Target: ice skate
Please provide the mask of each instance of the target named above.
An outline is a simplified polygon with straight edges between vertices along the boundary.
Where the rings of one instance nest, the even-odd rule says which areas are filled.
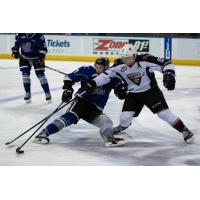
[[[45,93],[46,99],[47,102],[50,103],[51,103],[51,94],[49,93]]]
[[[120,125],[119,125],[113,128],[113,134],[116,135],[122,135],[126,133],[123,132],[121,132],[127,128],[128,127],[123,127]]]
[[[105,147],[115,147],[124,145],[126,142],[123,138],[116,138],[112,136],[107,136],[105,140],[105,144],[104,142]]]
[[[28,105],[29,102],[30,104],[31,102],[31,93],[26,93],[26,95],[25,95],[24,99]]]
[[[194,140],[193,135],[193,134],[186,126],[182,132],[184,139],[185,142],[188,143],[193,143],[194,142],[193,138]]]
[[[48,144],[50,141],[47,134],[46,133],[44,129],[43,131],[38,134],[35,138],[34,142],[38,144]]]

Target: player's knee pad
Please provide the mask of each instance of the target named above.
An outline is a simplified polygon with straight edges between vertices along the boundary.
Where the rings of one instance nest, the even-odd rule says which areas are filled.
[[[30,70],[31,70],[29,66],[22,66],[21,65],[20,70],[22,73],[22,75],[26,75],[30,76]]]
[[[36,69],[35,71],[36,75],[40,81],[41,85],[45,84],[49,83],[48,82],[43,69]]]
[[[170,109],[166,109],[164,110],[163,110],[157,113],[158,117],[163,120],[167,122],[168,124],[173,125],[174,123],[178,118],[176,115],[174,115]]]
[[[66,113],[59,118],[58,120],[59,120],[65,125],[63,126],[68,126],[72,124],[77,124],[78,120],[79,122],[79,117],[74,113],[72,112],[68,112]]]
[[[37,69],[36,68],[35,73],[39,80],[41,77],[43,77],[47,78],[45,76],[44,69]]]
[[[135,113],[136,112],[130,111],[125,111],[121,113],[120,118],[120,125],[123,127],[127,127],[131,125],[131,122],[133,117]]]

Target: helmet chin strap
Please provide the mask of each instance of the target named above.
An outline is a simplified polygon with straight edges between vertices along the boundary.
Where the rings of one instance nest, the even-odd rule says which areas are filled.
[[[131,59],[132,59],[133,62],[135,62],[137,55],[138,54],[134,54]]]

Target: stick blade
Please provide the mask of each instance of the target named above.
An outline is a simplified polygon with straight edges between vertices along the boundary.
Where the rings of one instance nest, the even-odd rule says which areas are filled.
[[[25,153],[24,152],[24,150],[21,150],[21,147],[19,147],[16,149],[16,153],[21,154]]]

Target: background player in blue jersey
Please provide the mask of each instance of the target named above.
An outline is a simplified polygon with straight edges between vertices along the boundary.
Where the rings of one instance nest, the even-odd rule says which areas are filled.
[[[12,46],[12,54],[17,60],[19,57],[19,64],[21,73],[22,71],[23,82],[24,88],[26,93],[24,99],[27,103],[30,103],[31,99],[31,84],[30,75],[31,67],[34,66],[35,71],[36,75],[40,81],[42,87],[45,93],[46,100],[49,101],[51,100],[51,96],[47,79],[44,72],[45,72],[45,62],[44,62],[47,51],[47,49],[45,39],[43,34],[39,33],[20,33],[16,35],[15,40],[15,44],[13,48]]]
[[[83,96],[79,96],[71,105],[67,112],[55,120],[44,129],[42,131],[35,139],[35,143],[49,143],[49,136],[59,131],[63,128],[71,125],[72,124],[77,124],[80,119],[82,119],[96,126],[100,129],[100,133],[103,139],[106,146],[119,146],[125,143],[122,138],[115,138],[113,135],[113,124],[111,120],[108,116],[103,113],[103,110],[107,102],[110,93],[113,88],[116,95],[120,93],[120,89],[125,86],[119,78],[115,77],[111,81],[110,83],[100,87],[96,87],[94,90]],[[82,93],[88,84],[90,84],[91,80],[109,68],[109,60],[106,58],[98,58],[95,63],[95,67],[89,66],[84,66],[79,68],[75,71],[65,76],[64,81],[62,100],[63,102],[67,102],[72,99],[73,91],[72,85],[76,82],[81,82],[81,87],[76,94]],[[121,98],[120,96],[117,97]]]

